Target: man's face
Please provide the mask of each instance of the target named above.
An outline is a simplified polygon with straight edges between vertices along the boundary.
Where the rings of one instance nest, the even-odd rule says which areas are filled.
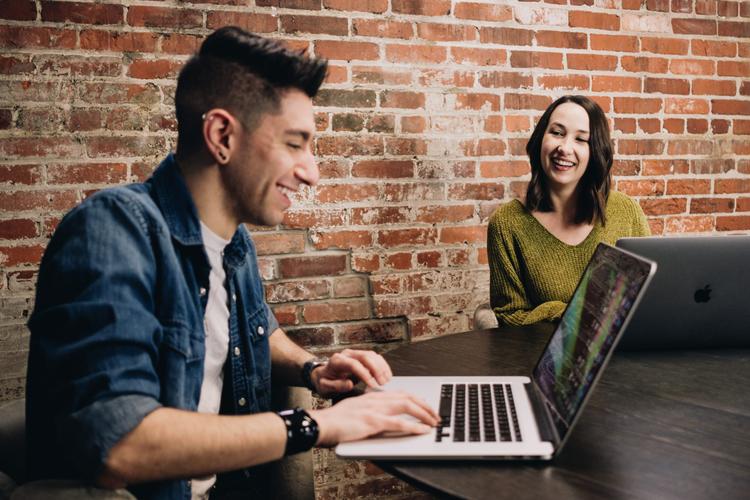
[[[315,128],[312,100],[300,90],[292,89],[283,93],[278,114],[266,114],[261,117],[256,128],[249,133],[243,129],[239,135],[238,151],[221,170],[230,210],[237,216],[240,222],[271,226],[282,223],[284,211],[291,206],[290,193],[297,191],[302,184],[315,185],[319,177],[319,172],[313,156],[312,141]]]

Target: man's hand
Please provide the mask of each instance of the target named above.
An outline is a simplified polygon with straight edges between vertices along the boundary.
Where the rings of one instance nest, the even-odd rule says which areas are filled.
[[[339,443],[363,439],[384,432],[395,432],[409,434],[424,434],[439,423],[439,416],[426,402],[412,395],[402,392],[378,391],[346,399],[329,408],[309,412],[318,424],[319,430],[318,446],[333,446]],[[418,420],[404,418],[405,414]]]
[[[369,388],[376,388],[388,382],[392,376],[391,370],[385,359],[380,355],[372,351],[347,349],[333,355],[327,364],[313,370],[311,375],[311,379],[318,393],[325,398],[340,393],[344,393],[352,390],[357,380],[364,382]]]

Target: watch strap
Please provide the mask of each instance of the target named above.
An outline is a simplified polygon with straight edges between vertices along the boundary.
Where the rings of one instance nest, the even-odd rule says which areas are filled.
[[[319,432],[317,422],[310,416],[308,412],[300,408],[285,410],[277,413],[285,423],[287,438],[284,455],[286,456],[306,451],[310,449],[317,443]]]

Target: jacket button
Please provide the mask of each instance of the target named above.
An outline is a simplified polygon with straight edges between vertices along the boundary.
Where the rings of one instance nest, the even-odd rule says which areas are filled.
[[[233,351],[235,356],[240,356],[241,352],[239,347],[235,347]]]
[[[233,294],[232,297],[233,302],[236,302],[237,301],[237,297],[236,294]]]
[[[207,291],[206,288],[202,287],[199,290],[200,295],[201,297],[205,296]]]
[[[246,399],[243,397],[241,397],[238,401],[239,406],[244,407],[246,403]]]
[[[258,325],[257,332],[260,335],[264,335],[265,331],[263,327]]]

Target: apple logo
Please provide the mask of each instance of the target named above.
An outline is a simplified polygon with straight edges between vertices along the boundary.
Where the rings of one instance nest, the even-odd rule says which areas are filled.
[[[694,295],[694,299],[696,303],[704,303],[709,301],[711,297],[710,298],[711,290],[710,285],[707,284],[702,288],[695,291]]]

